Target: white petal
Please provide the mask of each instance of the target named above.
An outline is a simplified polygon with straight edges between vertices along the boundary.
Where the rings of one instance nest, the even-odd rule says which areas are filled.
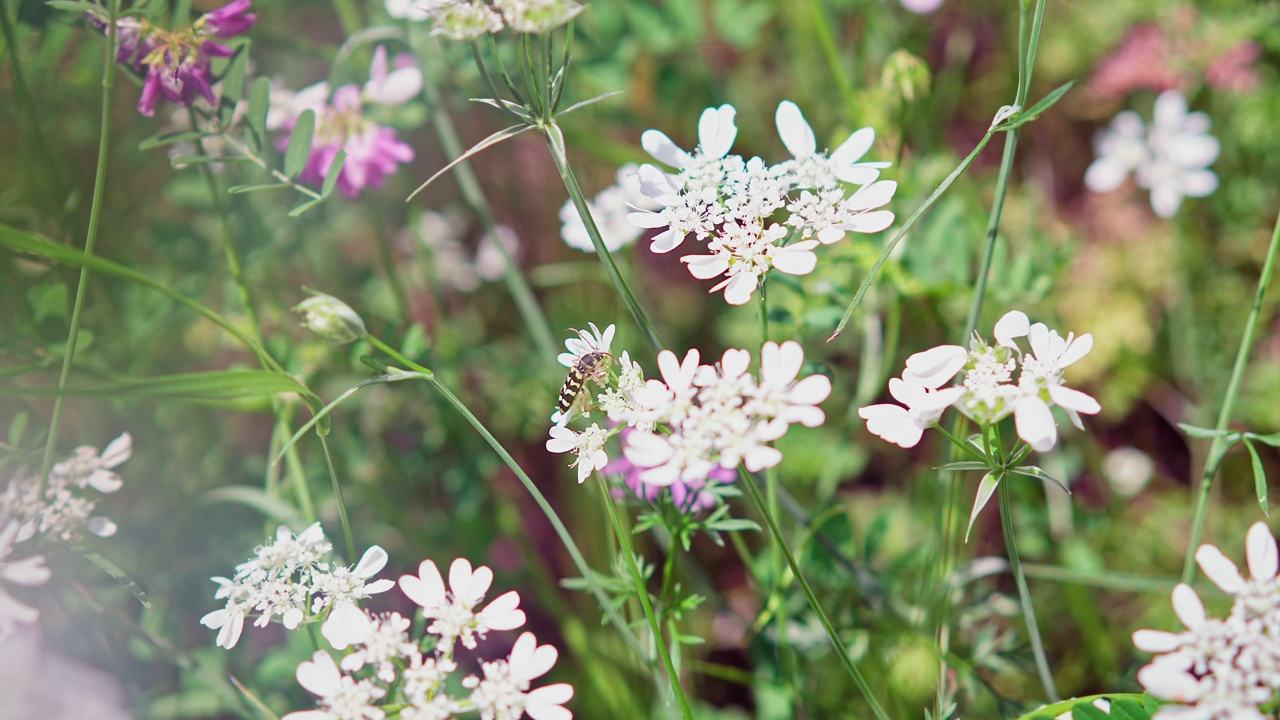
[[[366,613],[353,604],[347,604],[333,610],[321,628],[321,633],[329,642],[334,649],[343,650],[350,646],[364,641],[372,622]]]
[[[1086,414],[1096,414],[1101,411],[1101,407],[1097,400],[1085,393],[1063,386],[1050,386],[1049,394],[1054,403],[1068,410]]]
[[[1033,396],[1023,396],[1015,403],[1015,424],[1018,435],[1038,452],[1045,452],[1053,448],[1057,439],[1056,423],[1049,407],[1043,400]]]
[[[794,244],[781,249],[771,254],[770,259],[774,268],[784,273],[792,275],[805,275],[811,273],[816,267],[817,256],[809,248],[818,245],[817,241],[810,240]]]
[[[129,433],[123,433],[109,444],[101,453],[100,460],[102,467],[108,468],[112,468],[116,467],[129,459],[131,455],[131,437]]]
[[[875,130],[870,127],[864,127],[852,133],[832,154],[831,159],[839,166],[849,166],[861,159],[871,147],[875,139]],[[846,182],[857,182],[843,177],[839,178]]]
[[[923,434],[923,429],[915,424],[905,408],[891,404],[878,404],[858,409],[858,415],[866,421],[868,431],[891,443],[903,448],[911,448],[918,444]]]
[[[1248,531],[1246,542],[1246,557],[1251,576],[1255,580],[1270,580],[1276,577],[1280,563],[1278,556],[1277,543],[1266,524],[1262,522],[1256,522]]]
[[[906,371],[922,385],[931,389],[936,389],[953,378],[964,366],[968,361],[968,352],[964,347],[956,345],[943,345],[911,355],[906,362]]]
[[[892,225],[896,217],[893,211],[881,210],[858,213],[849,221],[836,226],[846,231],[868,234],[882,231]]]
[[[1151,694],[1162,699],[1193,702],[1198,698],[1200,693],[1198,681],[1189,673],[1165,666],[1151,664],[1138,671],[1138,681]],[[1169,717],[1163,710],[1158,714],[1162,717]],[[1213,715],[1202,715],[1206,720]],[[1190,718],[1183,718],[1180,720],[1190,720]]]
[[[656,159],[672,167],[681,168],[688,163],[690,156],[673,142],[669,137],[659,130],[651,129],[644,132],[641,137],[642,148],[650,155]]]
[[[577,435],[574,431],[562,426],[553,426],[548,430],[551,437],[545,444],[546,449],[550,452],[557,453],[562,453],[574,451],[577,446]]]
[[[362,579],[368,579],[382,570],[386,565],[388,561],[388,554],[381,546],[373,545],[366,551],[353,571],[353,575]]]
[[[787,99],[779,104],[775,114],[775,120],[780,139],[792,156],[798,159],[813,155],[816,150],[816,141],[813,131],[796,104]]]
[[[668,227],[669,223],[660,213],[645,211],[629,212],[627,218],[629,223],[637,227],[648,229],[652,229]]]
[[[1131,172],[1129,166],[1113,156],[1102,156],[1093,161],[1087,169],[1085,174],[1084,181],[1087,188],[1096,193],[1104,193],[1112,191],[1120,187]]]
[[[1168,158],[1182,167],[1189,168],[1201,168],[1209,165],[1217,159],[1220,151],[1219,141],[1211,135],[1180,134],[1177,142],[1166,148]]]
[[[425,560],[420,564],[417,576],[405,575],[399,579],[399,585],[403,593],[412,601],[422,607],[427,608],[435,607],[444,604],[446,597],[446,592],[442,576],[433,560]]]
[[[729,261],[720,255],[687,255],[680,258],[681,262],[685,263],[691,275],[699,280],[708,280],[722,275],[729,270]]]
[[[867,210],[885,205],[893,198],[898,185],[896,181],[878,181],[862,188],[849,198],[847,207],[851,210],[858,211]]]
[[[796,384],[789,393],[789,398],[793,403],[807,405],[816,405],[826,400],[832,389],[831,381],[827,376],[814,374],[807,377]]]
[[[737,306],[747,304],[758,285],[758,278],[752,273],[741,273],[728,280],[724,287],[725,299],[728,304]]]
[[[1164,631],[1145,629],[1134,631],[1132,638],[1135,648],[1151,653],[1166,653],[1176,649],[1183,643],[1178,634]]]
[[[1180,177],[1182,193],[1188,197],[1205,197],[1212,194],[1218,187],[1218,176],[1210,170],[1185,171]]]
[[[117,532],[118,526],[107,517],[96,516],[89,519],[86,525],[87,529],[93,534],[99,537],[111,537]]]
[[[45,564],[45,557],[38,555],[0,565],[0,577],[6,581],[26,586],[37,586],[45,583],[51,578],[51,571]]]
[[[726,104],[716,108],[707,108],[702,114],[699,121],[699,143],[701,151],[706,155],[712,158],[719,158],[725,156],[729,151],[736,137],[737,129],[734,123],[736,111],[731,105]]]
[[[510,591],[500,596],[487,605],[479,615],[490,628],[497,630],[511,630],[523,626],[526,620],[525,613],[518,609],[520,598],[517,591]]]
[[[672,457],[674,451],[669,442],[662,437],[652,433],[633,431],[626,436],[623,451],[626,458],[635,465],[644,468],[649,468],[663,465]]]
[[[1092,334],[1086,333],[1073,339],[1058,359],[1060,367],[1066,367],[1072,365],[1087,354],[1092,349],[1093,343]]]
[[[1216,547],[1212,545],[1206,544],[1200,546],[1195,553],[1195,558],[1201,569],[1212,582],[1224,591],[1230,594],[1240,593],[1244,586],[1244,582],[1235,563],[1228,558]]]
[[[994,328],[994,337],[1000,345],[1016,349],[1017,347],[1012,339],[1026,336],[1029,332],[1029,318],[1022,311],[1009,311],[996,324]]]
[[[1180,583],[1175,588],[1172,594],[1172,603],[1175,613],[1178,617],[1189,630],[1197,630],[1205,625],[1206,615],[1204,607],[1194,590],[1188,585]]]
[[[1162,182],[1150,189],[1150,202],[1153,210],[1157,216],[1167,219],[1173,217],[1179,208],[1182,200],[1182,195],[1178,187],[1168,182]]]
[[[669,252],[682,244],[685,239],[686,235],[678,232],[673,229],[668,229],[653,238],[650,247],[651,251],[658,254],[663,254]]]
[[[1153,110],[1153,126],[1160,128],[1166,128],[1180,130],[1188,109],[1186,99],[1179,90],[1172,89],[1162,92],[1156,99]]]
[[[326,651],[316,651],[311,661],[304,661],[300,663],[296,671],[296,677],[299,684],[313,694],[325,698],[335,695],[341,689],[341,673],[331,656]]]

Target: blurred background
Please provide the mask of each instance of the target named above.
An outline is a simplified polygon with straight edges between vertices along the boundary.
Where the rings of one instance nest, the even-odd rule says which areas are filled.
[[[1105,408],[1040,461],[1073,495],[1028,480],[1015,486],[1018,537],[1059,688],[1067,695],[1137,690],[1133,629],[1172,626],[1168,595],[1180,571],[1206,440],[1188,440],[1176,423],[1213,425],[1280,205],[1280,5],[1232,0],[1183,4],[1153,0],[1049,1],[1030,98],[1075,79],[1073,90],[1020,135],[980,331],[1014,308],[1061,331],[1093,334],[1094,350],[1067,375]],[[931,611],[922,595],[938,525],[940,437],[903,452],[866,433],[856,408],[880,400],[906,355],[950,341],[964,324],[993,199],[1003,137],[997,138],[907,236],[841,337],[825,343],[885,241],[980,140],[999,106],[1012,103],[1018,78],[1018,3],[951,0],[599,0],[576,20],[567,101],[620,93],[561,119],[572,163],[588,197],[613,184],[620,165],[646,161],[638,137],[651,127],[692,149],[701,110],[728,102],[737,108],[737,153],[776,162],[787,157],[772,122],[779,101],[796,101],[827,148],[866,125],[878,133],[869,159],[894,161],[896,226],[825,247],[818,270],[771,293],[773,337],[799,339],[810,364],[834,379],[826,426],[786,436],[782,481],[823,537],[799,529],[804,564],[893,717],[918,717],[933,703],[937,664]],[[336,196],[297,219],[288,192],[222,195],[269,350],[327,401],[369,376],[367,343],[332,347],[305,332],[290,309],[313,287],[347,301],[377,336],[431,367],[500,438],[549,497],[596,569],[606,572],[612,550],[597,496],[543,448],[564,369],[540,358],[503,282],[502,241],[527,276],[558,340],[590,322],[619,325],[615,345],[655,372],[652,357],[596,259],[561,240],[564,189],[541,139],[531,132],[479,154],[471,164],[501,232],[488,235],[449,174],[406,204],[408,193],[452,159],[439,139],[437,117],[447,115],[468,147],[508,123],[492,108],[468,101],[487,93],[466,46],[432,42],[416,60],[439,98],[418,98],[376,116],[414,149],[415,159],[357,198]],[[125,487],[98,504],[120,532],[92,545],[145,591],[149,609],[80,551],[49,549],[52,581],[17,594],[39,607],[46,650],[106,670],[138,718],[229,718],[259,714],[225,679],[229,674],[276,714],[312,706],[292,675],[311,650],[301,634],[250,628],[234,651],[222,651],[198,618],[219,606],[210,577],[230,574],[281,522],[279,507],[297,503],[281,473],[303,473],[330,539],[342,537],[323,454],[313,435],[302,440],[293,470],[270,464],[279,416],[296,428],[308,415],[292,398],[206,402],[119,396],[68,400],[58,439],[60,455],[131,432],[135,456],[119,470]],[[378,543],[392,556],[385,578],[463,556],[495,568],[495,590],[519,589],[538,638],[562,648],[554,679],[574,683],[576,717],[663,717],[663,704],[587,594],[560,585],[577,573],[530,497],[479,436],[428,387],[372,386],[334,412],[331,442],[358,549]],[[83,248],[97,154],[103,36],[79,15],[36,0],[0,0],[0,223]],[[860,702],[799,591],[790,594],[786,649],[747,567],[769,539],[746,533],[746,554],[697,538],[684,580],[708,598],[683,625],[704,644],[686,648],[684,673],[705,718],[863,717]],[[135,110],[141,82],[122,67],[113,95],[109,167],[97,255],[152,276],[243,324],[247,322],[221,248],[218,218],[200,173],[171,165],[171,146],[140,150],[140,141],[188,122],[166,106],[147,119]],[[53,402],[30,389],[57,384],[78,269],[0,250],[0,431],[9,427],[0,480],[38,463]],[[72,381],[87,383],[256,365],[254,358],[210,322],[140,285],[97,274],[90,280]],[[1174,87],[1212,120],[1219,188],[1163,220],[1132,180],[1105,194],[1084,187],[1095,135],[1125,109],[1149,119],[1156,95]],[[957,596],[947,686],[966,717],[1012,717],[1040,695],[1011,577],[977,570]],[[298,0],[259,0],[250,37],[252,72],[289,89],[366,80],[372,44],[339,49],[349,36],[393,24],[380,2],[344,5]],[[669,255],[651,254],[644,238],[614,254],[673,349],[700,347],[704,358],[758,342],[756,308],[729,308]],[[1269,296],[1235,416],[1236,426],[1262,433],[1280,430],[1280,336]],[[1228,455],[1212,498],[1205,537],[1239,560],[1246,526],[1262,517],[1247,453]],[[987,511],[960,552],[961,565],[1005,552],[995,509]],[[214,169],[220,187],[267,181],[260,169],[230,162]],[[978,477],[963,478],[959,511],[967,511]],[[1264,471],[1280,471],[1280,456],[1259,445]],[[393,54],[410,50],[390,32],[383,42]],[[388,596],[369,607],[409,612]],[[657,544],[640,541],[651,563],[662,557]],[[196,14],[219,4],[195,0]]]

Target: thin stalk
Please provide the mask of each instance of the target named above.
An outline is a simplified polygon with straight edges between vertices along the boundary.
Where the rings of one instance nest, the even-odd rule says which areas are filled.
[[[239,256],[231,228],[229,214],[222,193],[219,189],[209,163],[200,163],[199,171],[204,181],[219,222],[221,233],[221,241],[240,303],[246,314],[252,336],[259,345],[264,345],[259,320],[249,287],[243,271],[243,265]],[[207,157],[202,140],[197,140],[196,153],[198,157]],[[198,130],[195,115],[191,114],[191,130]]]
[[[363,25],[357,4],[354,0],[333,0],[334,7],[344,34],[349,36],[359,30]]]
[[[431,370],[414,362],[372,335],[364,337],[374,346],[408,368],[424,374],[432,385],[461,416],[474,428],[518,478],[547,518],[579,571],[608,618],[634,652],[648,663],[648,655],[641,644],[609,601],[586,562],[571,535],[545,496],[500,442],[460,399],[438,380]]]
[[[1016,545],[1008,485],[1008,479],[1004,478],[999,484],[999,504],[1003,531],[1008,557],[1019,592],[1019,596],[1039,677],[1050,704],[1060,700],[1044,649],[1025,576]]]
[[[581,190],[568,163],[563,134],[556,124],[552,123],[543,127],[543,134],[558,171],[572,202],[581,218],[607,274],[652,348],[656,351],[664,348],[658,332],[624,280],[600,233]]]
[[[822,0],[809,0],[815,34],[831,73],[843,100],[846,112],[857,106],[857,97],[852,83],[843,65],[836,40],[831,28]]]
[[[678,534],[674,532],[669,532],[666,556],[664,562],[661,589],[658,595],[664,622],[674,601],[674,595],[677,551],[679,544]]]
[[[381,214],[370,199],[366,198],[366,207],[373,227],[380,260],[385,274],[391,286],[400,314],[400,322],[407,326],[412,320],[412,315],[405,290],[398,273],[395,265],[391,247],[392,238],[387,232]]]
[[[6,8],[0,5],[0,33],[5,39],[6,49],[9,56],[16,107],[25,110],[36,155],[41,161],[28,164],[29,177],[37,177],[47,184],[45,197],[57,205],[64,192],[65,178],[61,163],[56,160],[51,153],[38,117],[35,103],[22,70],[16,34]],[[57,220],[62,226],[66,214],[60,209]]]
[[[871,688],[850,656],[846,647],[828,617],[812,588],[802,572],[794,556],[787,545],[775,516],[770,511],[767,503],[753,475],[745,470],[739,470],[747,491],[758,511],[766,521],[775,544],[781,549],[793,573],[806,595],[810,606],[818,617],[843,664],[875,716],[879,720],[888,720],[888,716],[876,698]]]
[[[359,559],[356,555],[352,532],[335,465],[333,461],[327,435],[317,434],[322,446],[328,472],[332,482],[334,493],[338,508],[348,554],[348,562],[354,563]]]
[[[1213,480],[1222,457],[1229,447],[1222,433],[1227,427],[1232,415],[1247,364],[1266,291],[1271,281],[1276,257],[1280,244],[1280,215],[1278,215],[1263,268],[1256,288],[1254,302],[1247,320],[1215,427],[1220,433],[1213,438],[1206,460],[1200,483],[1196,507],[1182,573],[1182,582],[1189,583],[1194,575],[1194,554],[1200,543],[1208,500]]]
[[[553,362],[557,354],[555,339],[545,315],[518,264],[498,238],[497,224],[474,170],[467,160],[453,168],[464,201],[479,220],[486,235],[491,238],[504,260],[503,277],[524,323],[533,338],[535,345],[546,362]],[[430,73],[423,73],[423,92],[429,107],[433,108],[432,121],[445,153],[450,157],[458,157],[465,151],[453,122],[441,99],[441,95]],[[429,67],[432,60],[426,50],[423,42],[415,41],[414,45],[421,66]]]
[[[119,8],[119,0],[111,0],[107,20],[107,41],[104,45],[99,147],[84,254],[93,257],[99,230],[109,154],[111,127],[111,97],[115,82],[117,29],[116,20]],[[66,387],[78,341],[82,313],[90,271],[87,265],[81,265],[71,319],[58,382],[59,392]],[[43,486],[53,463],[65,396],[60,392],[55,398],[39,477]],[[0,13],[6,12],[0,7]]]
[[[636,592],[648,623],[660,657],[666,670],[670,687],[676,698],[685,720],[693,720],[693,713],[682,687],[669,650],[665,641],[659,621],[652,607],[647,587],[636,563],[629,536],[624,529],[613,501],[608,496],[607,483],[604,488],[607,501],[605,505],[626,562]],[[596,473],[602,484],[606,482],[602,474]]]
[[[237,152],[239,157],[243,157],[262,170],[266,172],[279,183],[286,184],[295,191],[307,197],[311,200],[323,200],[324,196],[290,177],[280,170],[274,167],[232,133],[224,131],[219,135],[220,139]]]

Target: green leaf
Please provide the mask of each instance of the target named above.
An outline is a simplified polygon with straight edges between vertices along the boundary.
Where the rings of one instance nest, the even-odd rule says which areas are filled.
[[[753,531],[760,531],[761,527],[755,522],[751,520],[742,518],[728,518],[708,524],[708,527],[720,532]]]
[[[1013,473],[1049,482],[1054,484],[1068,494],[1072,493],[1064,483],[1052,476],[1041,468],[1034,466],[1022,466],[1012,470]]]
[[[9,426],[8,435],[9,444],[14,447],[20,446],[24,437],[29,418],[28,414],[24,412],[20,412],[14,417]]]
[[[522,124],[509,127],[496,132],[480,141],[427,179],[406,198],[406,202],[410,201],[438,178],[459,164],[482,151],[527,131],[534,129],[536,126],[528,124]]]
[[[171,162],[173,166],[178,167],[195,164],[226,163],[250,163],[253,161],[246,157],[232,156],[183,156],[173,158]]]
[[[937,470],[954,471],[988,471],[992,468],[985,463],[974,461],[958,461],[942,465],[936,468]]]
[[[257,184],[245,185],[238,185],[228,188],[227,192],[231,194],[241,194],[288,188],[294,185],[288,182],[280,183]]]
[[[34,321],[39,324],[44,318],[53,317],[61,319],[66,317],[69,304],[68,290],[65,284],[59,283],[47,283],[31,287],[26,294],[28,302],[32,309]]]
[[[222,77],[222,85],[220,102],[218,111],[219,121],[225,128],[231,124],[236,106],[241,100],[246,76],[249,51],[249,45],[246,41],[237,48],[234,55],[230,59],[228,65]]]
[[[94,11],[101,12],[103,8],[99,5],[81,0],[48,0],[47,4],[52,7],[66,11],[81,14]]]
[[[155,135],[142,140],[138,145],[138,150],[145,151],[180,142],[192,142],[216,134],[204,131],[188,130]]]
[[[1139,700],[1131,697],[1114,698],[1110,704],[1110,720],[1150,720],[1151,714]]]
[[[239,504],[252,509],[298,532],[308,525],[296,508],[278,497],[270,495],[260,488],[252,486],[226,486],[204,493],[202,499],[209,504],[226,503]]]
[[[1144,692],[1141,699],[1143,707],[1149,712],[1154,713],[1161,707],[1162,703],[1148,693]]]
[[[996,130],[1003,131],[1011,130],[1033,121],[1055,104],[1069,91],[1076,81],[1072,80],[1052,91],[1029,109],[1024,111],[1008,121],[997,126]]]
[[[1190,437],[1204,439],[1215,439],[1220,438],[1229,439],[1233,444],[1240,438],[1232,436],[1240,436],[1239,431],[1229,430],[1219,430],[1199,427],[1183,423],[1178,423],[1177,426]]]
[[[1265,470],[1257,450],[1251,442],[1244,439],[1243,443],[1249,454],[1254,478],[1256,496],[1264,516],[1269,516],[1268,507],[1268,488]]]
[[[1263,443],[1273,447],[1280,447],[1280,432],[1263,435],[1252,433],[1245,433],[1245,437],[1248,439]]]
[[[224,400],[247,397],[260,397],[286,393],[303,393],[307,390],[289,374],[265,370],[241,369],[191,373],[143,378],[131,378],[109,382],[67,386],[59,390],[57,386],[28,386],[7,384],[0,387],[0,397],[26,396],[43,397],[61,396],[72,397],[117,397],[127,399],[143,399],[172,398],[195,400]]]
[[[1092,702],[1082,702],[1075,705],[1071,710],[1073,720],[1113,720],[1107,713],[1093,705]]]
[[[318,199],[312,199],[292,209],[288,214],[289,217],[297,217],[317,206],[323,202],[323,198]]]
[[[153,609],[145,591],[123,570],[113,562],[96,552],[85,552],[84,557],[102,570],[109,576],[128,589],[145,609],[149,611]]]
[[[332,192],[336,185],[346,161],[347,157],[345,150],[340,150],[335,156],[326,172],[326,174],[321,191],[321,196],[327,198]]]
[[[270,80],[264,76],[259,76],[251,85],[246,116],[246,139],[252,149],[259,152],[267,145],[266,138],[266,121],[270,106]]]
[[[284,159],[284,171],[286,175],[292,178],[297,176],[303,170],[309,157],[315,128],[316,116],[313,110],[307,109],[299,115],[291,135]]]
[[[966,531],[965,542],[967,543],[972,527],[979,513],[991,498],[1003,476],[999,473],[992,472],[986,474],[981,481]]]

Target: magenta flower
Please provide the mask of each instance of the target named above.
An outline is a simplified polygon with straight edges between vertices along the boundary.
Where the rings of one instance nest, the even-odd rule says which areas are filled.
[[[709,487],[733,483],[737,476],[736,470],[715,466],[705,478],[686,481],[679,480],[668,486],[659,486],[643,482],[640,478],[641,469],[622,456],[609,462],[601,471],[607,476],[621,476],[631,495],[649,502],[655,502],[665,491],[669,490],[673,504],[684,513],[689,514],[712,509],[720,502],[716,495],[709,491]],[[625,493],[620,487],[614,490],[615,497],[622,498]],[[622,431],[624,437],[632,431],[627,428]]]
[[[145,74],[142,93],[137,108],[140,114],[150,117],[164,100],[189,107],[199,96],[214,106],[218,101],[212,89],[211,57],[231,57],[232,48],[209,38],[225,39],[244,33],[256,21],[256,15],[247,12],[253,0],[235,0],[230,4],[199,17],[191,26],[170,30],[157,27],[142,19],[124,18],[117,20],[117,33],[120,43],[116,61]],[[106,24],[100,15],[91,14],[90,21],[102,28]]]

